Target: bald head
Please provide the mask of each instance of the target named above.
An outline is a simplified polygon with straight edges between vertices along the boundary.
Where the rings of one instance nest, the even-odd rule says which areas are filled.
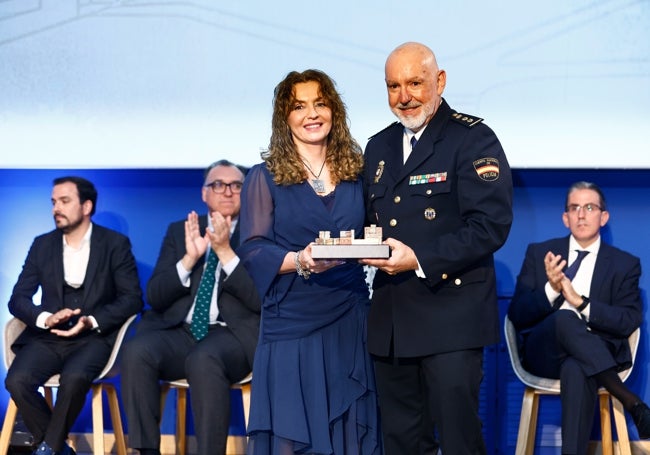
[[[404,126],[414,131],[418,131],[426,125],[434,115],[440,103],[446,82],[446,73],[438,68],[437,62],[434,54],[428,47],[420,43],[408,42],[399,46],[388,56],[385,66],[385,78],[387,86],[389,106]]]
[[[438,67],[435,55],[430,48],[423,44],[415,42],[406,42],[394,49],[388,57],[386,63],[386,67],[387,69],[391,60],[400,62],[406,60],[414,62],[420,62],[420,64],[429,68],[432,73],[438,72]]]

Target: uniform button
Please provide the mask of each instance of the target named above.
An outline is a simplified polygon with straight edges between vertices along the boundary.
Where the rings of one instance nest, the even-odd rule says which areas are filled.
[[[462,282],[460,278],[456,278],[454,282],[457,286],[461,284]]]
[[[373,198],[375,197],[375,195],[373,192],[370,197]]]
[[[401,201],[401,197],[399,196],[395,196],[394,201],[395,203],[399,203]]]
[[[442,279],[445,280],[448,278],[448,275],[445,273],[442,274]]]
[[[429,190],[426,190],[426,194],[428,195],[432,194],[432,190],[431,189],[427,189]]]
[[[397,224],[397,220],[395,219],[391,219],[389,223],[391,227],[395,227]]]

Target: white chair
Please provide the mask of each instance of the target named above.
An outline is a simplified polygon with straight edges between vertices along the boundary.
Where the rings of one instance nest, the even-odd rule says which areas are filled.
[[[190,386],[186,379],[180,379],[175,381],[164,381],[161,385],[161,401],[160,406],[162,415],[164,410],[167,394],[171,389],[175,389],[177,394],[176,407],[176,429],[175,433],[176,451],[176,455],[186,455],[187,451],[186,419],[187,409],[187,392]],[[245,425],[247,428],[248,424],[250,405],[250,394],[251,390],[252,372],[238,383],[231,385],[231,389],[240,389],[241,391]]]
[[[116,376],[119,372],[117,362],[116,362],[121,344],[130,325],[137,316],[133,315],[123,324],[118,333],[116,341],[108,361],[105,367],[91,386],[92,398],[93,442],[93,455],[105,455],[102,392],[106,392],[108,401],[115,439],[115,444],[118,455],[126,455],[126,446],[117,395],[114,385],[102,380]],[[26,325],[18,319],[12,318],[7,322],[4,332],[4,361],[6,369],[8,370],[15,356],[10,347]],[[6,455],[7,453],[17,413],[17,408],[15,403],[11,398],[8,403],[0,439],[0,455]],[[60,376],[58,374],[51,377],[43,386],[44,395],[51,407],[53,403],[53,388],[59,387]]]
[[[521,364],[517,343],[517,335],[514,326],[506,315],[504,329],[506,342],[512,366],[517,377],[526,387],[524,392],[515,455],[533,455],[540,395],[560,395],[560,380],[538,377],[526,371]],[[618,438],[619,454],[624,455],[631,455],[631,450],[623,406],[615,397],[611,396],[607,390],[599,388],[599,405],[601,421],[602,451],[603,455],[613,455],[613,446],[611,426],[610,401],[613,412]],[[633,363],[636,356],[639,341],[640,329],[638,328],[628,337]],[[633,367],[618,373],[622,381],[627,380]]]

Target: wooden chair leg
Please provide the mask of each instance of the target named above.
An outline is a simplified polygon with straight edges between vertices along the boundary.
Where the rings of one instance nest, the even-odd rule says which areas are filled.
[[[187,389],[183,388],[177,388],[177,403],[176,438],[176,449],[178,455],[186,455],[187,447],[186,424],[187,402]]]
[[[91,391],[91,399],[93,434],[93,455],[105,455],[104,438],[103,406],[102,399],[102,391],[103,387],[101,383],[92,384]]]
[[[0,436],[0,455],[7,455],[8,450],[12,434],[13,434],[14,427],[17,414],[17,407],[14,401],[10,397],[6,410],[5,417]]]
[[[601,428],[601,437],[602,455],[613,455],[613,447],[611,426],[610,405],[610,396],[607,391],[599,392],[599,404]]]
[[[51,387],[43,387],[43,394],[45,398],[46,401],[52,410],[53,407],[53,388]]]
[[[515,455],[533,455],[537,422],[537,417],[539,402],[539,395],[535,393],[535,390],[526,386],[523,397],[519,428]]]
[[[618,399],[611,397],[612,406],[618,442],[619,454],[622,455],[632,455],[631,449],[625,416],[625,412],[622,404]]]
[[[161,396],[160,403],[160,415],[162,416],[164,413],[164,411],[166,403],[167,396],[170,389],[170,385],[166,383],[162,383],[160,387]]]
[[[127,451],[119,404],[116,389],[112,384],[105,384],[104,389],[107,395],[112,424],[115,440],[115,446],[118,455],[127,455]]]
[[[241,387],[242,400],[244,416],[245,429],[247,430],[248,424],[249,422],[250,406],[251,384],[249,383],[247,384],[243,384]]]

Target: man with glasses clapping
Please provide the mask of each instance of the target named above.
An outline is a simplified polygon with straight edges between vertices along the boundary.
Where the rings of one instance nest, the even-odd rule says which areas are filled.
[[[160,455],[160,380],[171,381],[186,378],[190,386],[192,408],[199,455],[219,455],[225,453],[230,419],[230,385],[243,379],[250,373],[259,330],[260,300],[250,277],[239,261],[233,247],[239,243],[237,225],[244,174],[239,167],[225,159],[211,164],[205,171],[201,197],[208,209],[208,215],[200,216],[192,210],[186,220],[172,223],[168,228],[155,268],[147,286],[147,302],[152,308],[145,312],[135,337],[124,346],[122,361],[122,390],[128,421],[130,446],[139,450],[141,455]]]
[[[650,409],[640,398],[624,385],[617,373],[632,366],[632,358],[627,338],[643,321],[642,301],[639,286],[641,267],[639,258],[601,241],[600,231],[610,219],[603,191],[595,184],[588,182],[576,182],[568,189],[562,221],[570,232],[569,236],[529,245],[508,313],[523,342],[521,352],[523,366],[528,372],[541,377],[560,379],[562,412],[562,454],[586,454],[599,387],[604,387],[620,401],[633,418],[641,439],[650,439]]]

